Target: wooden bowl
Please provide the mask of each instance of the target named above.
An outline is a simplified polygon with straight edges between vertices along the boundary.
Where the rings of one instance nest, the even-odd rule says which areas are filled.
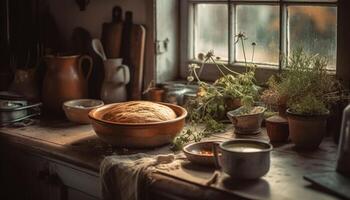
[[[170,143],[183,128],[185,124],[185,119],[187,115],[187,111],[183,108],[179,106],[171,104],[165,103],[159,103],[173,109],[177,116],[175,119],[162,122],[144,123],[121,123],[104,120],[101,118],[112,108],[121,103],[114,103],[92,110],[89,114],[89,118],[91,119],[91,123],[98,137],[105,142],[119,147],[138,148],[146,148],[159,146]]]

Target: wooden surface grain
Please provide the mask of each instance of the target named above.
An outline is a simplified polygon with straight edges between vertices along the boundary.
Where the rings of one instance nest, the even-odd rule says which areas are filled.
[[[170,197],[167,199],[218,199],[219,196],[223,199],[237,198],[248,199],[337,199],[338,198],[314,186],[303,179],[303,175],[314,172],[333,171],[335,167],[336,153],[336,146],[331,139],[325,139],[318,150],[311,152],[299,152],[294,149],[292,144],[276,145],[271,155],[271,169],[267,175],[256,181],[238,181],[232,180],[224,174],[221,174],[218,181],[209,188],[205,185],[206,181],[212,176],[214,169],[193,165],[187,161],[183,161],[181,168],[171,171],[160,171],[152,175],[151,193],[161,194]],[[0,142],[5,142],[21,149],[45,156],[75,165],[98,173],[100,163],[105,156],[116,154],[131,154],[139,152],[144,152],[152,154],[163,153],[170,153],[169,146],[153,149],[139,149],[137,150],[116,148],[104,143],[98,139],[90,125],[77,125],[64,121],[47,122],[43,121],[38,121],[35,125],[19,128],[0,128]],[[226,133],[219,134],[215,134],[212,139],[223,140],[238,137],[234,135],[231,126]],[[268,140],[265,132],[252,137],[264,140]]]

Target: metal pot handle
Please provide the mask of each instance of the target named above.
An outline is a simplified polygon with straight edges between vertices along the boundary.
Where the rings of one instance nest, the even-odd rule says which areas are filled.
[[[212,151],[214,156],[214,160],[216,168],[220,170],[221,168],[219,160],[219,147],[220,143],[218,142],[213,142],[212,149]]]

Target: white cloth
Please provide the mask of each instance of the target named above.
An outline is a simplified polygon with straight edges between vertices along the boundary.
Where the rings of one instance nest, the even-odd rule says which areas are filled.
[[[157,170],[157,169],[168,170],[172,170],[180,168],[180,161],[181,155],[167,154],[169,155],[151,155],[142,153],[138,153],[138,154],[118,156],[118,155],[106,157],[102,162],[100,167],[102,190],[103,200],[139,200],[148,199],[145,194],[147,185],[145,182],[145,178],[148,174]]]

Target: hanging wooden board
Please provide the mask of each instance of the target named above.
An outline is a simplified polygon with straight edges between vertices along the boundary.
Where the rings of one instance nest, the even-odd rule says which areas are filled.
[[[130,69],[131,75],[129,97],[130,100],[141,100],[142,90],[143,76],[144,64],[145,42],[146,34],[146,30],[144,26],[137,24],[133,24],[131,29],[130,52]]]
[[[113,8],[112,17],[112,22],[110,23],[104,23],[102,29],[102,34],[101,41],[104,47],[105,53],[107,58],[118,58],[122,55],[120,53],[121,49],[122,35],[123,28],[122,13],[122,9],[118,6],[117,6]]]

